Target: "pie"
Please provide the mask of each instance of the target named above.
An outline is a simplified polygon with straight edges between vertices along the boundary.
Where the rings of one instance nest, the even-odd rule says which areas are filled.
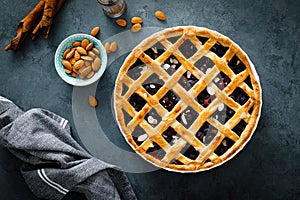
[[[115,83],[114,100],[114,107],[117,121],[120,129],[126,140],[135,151],[146,160],[158,167],[177,172],[195,172],[207,170],[220,165],[230,159],[239,152],[250,139],[258,123],[262,103],[259,79],[254,67],[248,57],[240,47],[228,38],[217,32],[204,28],[192,26],[180,26],[163,30],[154,34],[140,43],[128,56],[121,67]]]

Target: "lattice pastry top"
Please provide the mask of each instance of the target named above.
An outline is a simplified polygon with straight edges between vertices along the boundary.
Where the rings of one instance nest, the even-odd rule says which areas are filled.
[[[155,165],[168,170],[182,172],[194,172],[206,170],[219,165],[231,158],[247,143],[255,129],[260,115],[261,105],[261,90],[258,77],[252,64],[246,54],[230,39],[214,31],[204,28],[189,26],[166,29],[157,33],[144,40],[129,54],[119,72],[116,82],[114,96],[114,103],[117,121],[121,131],[132,148],[145,159]]]

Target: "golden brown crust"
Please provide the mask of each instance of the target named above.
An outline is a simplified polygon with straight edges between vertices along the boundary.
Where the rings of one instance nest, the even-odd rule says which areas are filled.
[[[119,72],[116,82],[114,96],[116,118],[121,131],[127,141],[134,150],[146,160],[159,167],[178,172],[195,172],[207,170],[217,166],[228,160],[241,150],[251,137],[255,129],[259,119],[262,101],[261,98],[261,89],[258,78],[253,65],[246,54],[232,41],[228,38],[214,31],[204,28],[189,26],[181,26],[179,27],[169,28],[155,34],[146,39],[141,43],[129,54]],[[195,134],[204,123],[206,121],[218,130],[217,134],[207,146],[196,138]],[[162,79],[165,83],[154,96],[150,95],[142,86],[143,83],[153,72]],[[199,115],[194,123],[187,129],[180,123],[176,119],[182,111],[188,107],[188,106],[195,110]],[[200,92],[209,85],[209,83],[215,92],[216,99],[206,108],[203,108],[195,99]],[[211,116],[218,108],[219,103],[223,103],[235,111],[233,117],[227,121],[224,125]],[[168,91],[171,88],[181,98],[170,113],[158,102]],[[199,81],[193,86],[191,90],[187,91],[180,87],[177,83],[180,78],[188,69]],[[171,55],[174,55],[182,65],[171,77],[160,65]],[[135,63],[138,58],[146,65],[146,69],[137,80],[132,80],[127,74],[130,67]],[[194,63],[204,55],[210,58],[215,64],[209,73],[205,74],[195,67]],[[197,52],[187,60],[182,53],[178,49],[187,38],[197,47]],[[221,71],[226,74],[232,81],[222,91],[214,84],[210,84],[216,75]],[[159,41],[166,48],[165,52],[155,60],[152,59],[144,52]],[[244,105],[240,105],[228,96],[239,86],[249,97],[248,101]],[[143,119],[150,110],[154,108],[163,120],[154,128]],[[171,146],[161,135],[170,125],[181,137]],[[131,106],[128,100],[133,93],[136,93],[146,101],[145,106],[138,112]],[[227,65],[232,58],[237,56],[247,69],[236,75]],[[131,134],[137,126],[139,126],[147,132],[147,137],[141,145],[137,145]],[[229,138],[235,143],[225,153],[219,156],[214,153],[215,149],[219,146],[225,137]],[[181,154],[181,150],[188,144],[192,146],[200,153],[195,160],[190,159]],[[159,145],[165,154],[161,160],[145,152],[153,145],[154,142]],[[224,46],[229,48],[223,57],[220,58],[210,50],[217,42]],[[241,120],[242,118],[247,124],[240,137],[232,130]],[[124,117],[123,110],[129,114],[132,118],[126,126]],[[203,46],[196,36],[210,38]],[[181,36],[174,44],[167,40],[169,37]],[[249,75],[253,89],[250,88],[244,81]],[[125,93],[123,90],[123,84],[130,88]],[[171,164],[175,160],[179,161],[181,164]],[[247,111],[253,107],[251,114]]]

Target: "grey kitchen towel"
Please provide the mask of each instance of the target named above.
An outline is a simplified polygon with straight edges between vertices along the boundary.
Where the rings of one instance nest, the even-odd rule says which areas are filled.
[[[93,157],[87,152],[72,138],[71,133],[70,126],[67,120],[49,111],[41,109],[32,109],[25,112],[8,99],[0,96],[0,146],[5,147],[24,163],[21,167],[21,172],[30,189],[37,197],[45,199],[61,199],[70,191],[84,193],[88,199],[93,199],[97,200],[104,199],[136,199],[136,198],[128,179],[124,173],[116,167]]]

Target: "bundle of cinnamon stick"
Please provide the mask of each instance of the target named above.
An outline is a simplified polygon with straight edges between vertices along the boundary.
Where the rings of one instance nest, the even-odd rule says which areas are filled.
[[[53,18],[57,13],[62,6],[65,1],[66,0],[40,0],[27,16],[22,19],[19,24],[16,30],[16,35],[11,41],[4,49],[5,51],[10,50],[17,50],[20,46],[22,42],[31,30],[31,39],[34,40],[37,36],[40,31],[44,31],[45,38],[48,38],[49,32],[50,34],[50,29],[52,24]]]

